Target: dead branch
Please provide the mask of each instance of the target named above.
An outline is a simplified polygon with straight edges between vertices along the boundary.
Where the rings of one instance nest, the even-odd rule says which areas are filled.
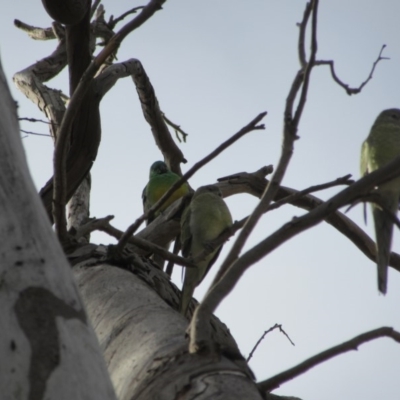
[[[49,40],[57,38],[52,28],[41,28],[32,26],[25,23],[17,19],[14,20],[14,25],[18,28],[27,33],[32,39],[37,40]]]
[[[297,200],[311,193],[340,185],[348,185],[355,182],[348,179],[352,176],[350,174],[332,181],[324,184],[312,186],[301,191],[293,193],[276,201],[275,203],[271,204],[262,212],[265,213],[278,208],[286,204],[295,204]],[[217,237],[213,240],[209,242],[207,248],[193,258],[193,262],[196,263],[203,260],[217,248],[223,244],[239,230],[245,225],[250,216],[247,216],[240,220],[235,222],[232,226],[225,230]],[[217,180],[222,180],[231,179],[231,177],[224,177]],[[214,279],[218,280],[218,276]]]
[[[247,361],[248,364],[254,354],[254,353],[260,344],[264,339],[267,334],[276,329],[279,329],[281,333],[283,333],[287,338],[292,345],[295,346],[294,342],[292,341],[288,335],[283,329],[281,324],[277,324],[276,322],[276,324],[264,332],[251,351],[246,361]]]
[[[303,19],[300,35],[307,24],[310,13],[306,9],[312,6],[312,25],[311,54],[308,62],[305,67],[302,65],[300,70],[297,74],[287,97],[284,115],[284,133],[282,153],[276,169],[260,201],[248,219],[227,256],[223,262],[211,287],[214,287],[216,282],[224,276],[224,274],[231,266],[238,257],[252,231],[256,225],[264,210],[269,204],[275,196],[282,180],[292,155],[294,142],[297,138],[297,130],[300,119],[305,103],[308,90],[309,77],[315,60],[317,48],[316,31],[318,0],[313,0],[311,6],[307,4]],[[211,349],[212,343],[209,342],[210,333],[204,322],[210,318],[211,308],[201,305],[195,312],[191,326],[189,351],[193,353],[205,348]],[[301,88],[302,88],[298,105],[294,118],[293,113],[294,102],[298,93]],[[305,53],[305,50],[300,54],[300,60]],[[299,41],[301,41],[301,35]]]
[[[234,287],[244,272],[248,267],[261,259],[288,240],[303,231],[317,224],[332,214],[339,208],[349,203],[361,193],[366,193],[377,185],[383,181],[390,180],[400,175],[400,157],[397,158],[378,170],[374,171],[340,192],[308,213],[300,217],[294,218],[272,234],[263,240],[236,260],[221,279],[213,285],[206,295],[202,303],[195,312],[193,319],[197,329],[190,332],[194,334],[193,340],[194,342],[193,346],[205,345],[208,346],[208,337],[200,336],[201,340],[196,336],[199,332],[203,335],[208,333],[201,329],[199,331],[197,325],[207,314],[213,312],[223,299]]]
[[[364,343],[383,337],[390,337],[398,343],[400,343],[400,332],[395,331],[392,327],[384,327],[366,332],[351,339],[341,344],[324,351],[310,358],[294,367],[261,382],[257,385],[262,392],[269,392],[277,388],[284,383],[304,373],[310,369],[336,356],[344,353],[350,351],[358,350],[358,346]]]
[[[299,28],[298,52],[299,60],[300,64],[303,69],[305,69],[307,64],[306,59],[305,44],[306,30],[308,23],[309,18],[311,14],[312,8],[312,3],[311,1],[306,4],[306,7],[303,14],[302,22],[298,24]]]
[[[112,15],[111,16],[107,25],[108,25],[110,29],[114,29],[116,25],[124,19],[129,15],[133,14],[140,10],[144,8],[144,6],[139,6],[131,9],[124,13],[120,16],[114,19]]]
[[[67,199],[67,191],[65,183],[66,179],[66,162],[68,151],[68,146],[71,129],[75,118],[79,110],[96,72],[109,56],[114,53],[126,36],[145,22],[161,7],[165,0],[152,0],[143,9],[139,15],[126,25],[116,34],[112,37],[107,45],[94,59],[84,73],[70,100],[69,106],[63,117],[58,134],[58,139],[55,147],[54,158],[53,192],[54,220],[57,232],[63,232],[65,224],[64,218]],[[88,158],[88,170],[85,170],[81,179],[77,182],[76,187],[78,186],[91,167],[93,160]],[[91,99],[95,105],[97,102],[93,99]]]
[[[334,60],[317,60],[315,63],[316,66],[324,65],[328,65],[330,68],[331,74],[334,81],[345,90],[348,95],[356,94],[360,93],[366,84],[373,78],[373,74],[378,63],[382,60],[387,60],[391,59],[387,57],[382,57],[382,53],[386,46],[384,43],[381,48],[380,52],[377,58],[374,62],[371,70],[369,75],[366,80],[362,82],[358,88],[352,88],[347,84],[342,81],[337,75],[335,71],[334,64]]]
[[[51,135],[49,134],[38,133],[36,132],[28,131],[21,129],[20,130],[20,131],[27,134],[32,135],[40,136],[51,137]]]
[[[53,53],[21,71],[13,75],[13,80],[18,89],[42,111],[50,121],[50,133],[55,139],[57,130],[62,120],[65,109],[65,105],[63,100],[61,91],[48,88],[44,83],[58,75],[67,64],[67,59],[65,39],[60,40],[55,51]],[[51,208],[51,200],[50,202],[50,210]]]
[[[138,60],[136,67],[132,75],[132,79],[136,87],[145,120],[147,121],[150,126],[155,141],[163,156],[166,163],[172,171],[180,175],[182,175],[180,163],[187,163],[182,152],[172,138],[160,109],[154,89],[141,63]]]
[[[18,118],[19,122],[20,121],[37,122],[40,122],[46,124],[50,124],[50,122],[39,119],[33,118],[23,117]]]
[[[249,217],[226,258],[223,262],[212,284],[214,284],[222,277],[225,272],[239,255],[252,231],[260,218],[271,201],[275,197],[290,160],[293,153],[294,142],[297,138],[297,130],[300,119],[305,103],[308,89],[309,77],[315,60],[317,48],[316,39],[316,20],[318,0],[314,0],[312,4],[313,21],[312,32],[312,49],[310,57],[304,72],[302,68],[297,74],[287,99],[285,112],[284,125],[284,136],[282,152],[278,165],[259,203]],[[307,4],[302,23],[300,33],[306,29],[306,25],[311,11],[307,11],[309,4]],[[300,97],[299,103],[294,118],[293,115],[293,109],[296,96],[301,87],[303,87]]]
[[[338,178],[330,182],[318,185],[315,185],[305,189],[292,194],[279,200],[275,201],[275,203],[269,205],[265,211],[266,212],[276,209],[288,203],[293,204],[297,200],[311,193],[315,193],[315,192],[342,185],[350,185],[355,182],[350,179],[351,174]]]
[[[90,18],[92,19],[101,1],[102,0],[94,0],[92,6],[91,5]]]
[[[180,125],[178,125],[169,120],[165,114],[165,113],[162,112],[162,116],[167,125],[171,126],[174,130],[177,138],[179,142],[182,142],[183,139],[184,144],[186,141],[186,137],[189,135],[181,129]],[[180,133],[182,137],[182,140],[180,139],[179,134]]]
[[[165,250],[164,248],[138,236],[131,236],[129,239],[129,243],[144,250],[146,254],[158,254],[164,258],[178,265],[191,268],[196,267],[196,265],[184,258]],[[78,239],[89,234],[90,233],[97,230],[104,232],[119,240],[123,233],[123,232],[112,226],[109,222],[115,217],[111,215],[106,217],[97,219],[93,219],[78,229],[74,236],[75,239]]]

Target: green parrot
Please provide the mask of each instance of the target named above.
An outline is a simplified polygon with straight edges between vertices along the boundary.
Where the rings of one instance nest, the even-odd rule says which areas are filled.
[[[182,253],[185,258],[198,256],[207,246],[207,243],[217,238],[224,230],[232,225],[232,219],[231,214],[226,204],[222,198],[221,192],[217,186],[213,185],[208,185],[197,188],[189,205],[185,210],[181,219],[181,235]],[[222,246],[220,246],[198,263],[196,268],[186,268],[182,292],[180,308],[181,312],[185,315],[196,286],[200,284],[220,253]]]
[[[169,170],[166,164],[162,161],[156,161],[150,166],[149,180],[142,193],[143,207],[144,212],[148,211],[167,191],[174,183],[180,179],[180,176]],[[148,226],[160,213],[166,209],[175,201],[189,193],[189,186],[186,181],[176,190],[156,213],[146,221]],[[152,257],[153,260],[160,269],[163,269],[165,259],[159,255],[155,254]],[[170,246],[171,242],[168,242],[165,247],[167,250]]]
[[[360,168],[363,176],[383,166],[395,158],[400,155],[400,109],[389,109],[381,112],[375,121],[367,138],[362,144]],[[400,177],[399,177],[378,186],[377,191],[380,195],[386,210],[376,204],[372,204],[372,209],[374,221],[377,247],[378,288],[381,293],[385,294],[387,289],[387,273],[390,256],[391,248],[393,225],[393,221],[388,212],[396,215],[398,210],[400,191]]]
[[[167,191],[174,183],[180,179],[180,176],[169,170],[166,164],[162,161],[156,161],[150,166],[149,181],[142,192],[143,208],[144,212],[150,209]],[[151,223],[160,213],[166,209],[175,201],[189,193],[189,186],[186,182],[175,191],[158,211],[152,217],[147,220],[147,224]]]

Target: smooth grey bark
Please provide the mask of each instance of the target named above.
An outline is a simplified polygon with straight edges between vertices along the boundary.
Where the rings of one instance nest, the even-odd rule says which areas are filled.
[[[235,342],[225,325],[213,317],[210,323],[214,338],[219,350],[219,356],[195,355],[188,353],[188,342],[185,332],[189,321],[178,312],[180,291],[170,282],[167,275],[152,265],[150,261],[133,255],[131,262],[124,266],[129,272],[107,262],[102,247],[92,250],[92,257],[74,266],[74,273],[89,315],[99,339],[104,355],[118,398],[122,400],[135,399],[215,399],[218,393],[218,399],[262,399],[245,361],[241,356]],[[196,305],[192,302],[191,311]]]
[[[41,399],[115,399],[113,388],[92,327],[87,317],[68,263],[50,225],[46,214],[29,174],[20,136],[15,103],[11,97],[4,73],[0,65],[0,278],[0,397],[5,400],[24,399],[36,400]]]

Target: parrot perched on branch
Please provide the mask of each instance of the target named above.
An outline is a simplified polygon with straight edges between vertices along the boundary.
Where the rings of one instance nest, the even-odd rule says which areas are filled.
[[[375,121],[367,138],[362,144],[360,168],[362,177],[363,176],[385,165],[400,155],[400,109],[389,109],[381,112]],[[378,288],[381,293],[385,294],[387,289],[387,274],[391,248],[393,225],[393,218],[397,213],[399,204],[400,190],[400,177],[382,184],[377,187],[377,192],[381,197],[382,205],[372,204],[372,209],[374,221],[377,249],[378,283]]]
[[[208,185],[197,188],[190,203],[183,213],[181,220],[181,235],[182,253],[184,257],[195,257],[202,253],[207,248],[207,244],[218,237],[223,231],[232,225],[232,219],[231,214],[226,204],[222,198],[221,190],[216,185]],[[198,262],[196,268],[185,268],[185,274],[180,307],[181,313],[186,314],[191,299],[196,286],[200,284],[211,267],[216,260],[222,248],[222,244],[210,253],[202,260]]]
[[[142,193],[143,207],[144,212],[147,212],[167,191],[172,185],[180,179],[180,176],[169,170],[166,164],[162,161],[156,161],[150,166],[149,180]],[[190,190],[187,181],[180,186],[154,214],[147,219],[147,224],[150,224],[160,213],[166,209],[175,201],[189,193]],[[160,269],[162,269],[165,261],[160,255],[154,254],[152,257],[154,261]],[[164,247],[168,249],[171,243],[169,243]]]
[[[144,212],[150,209],[167,191],[172,185],[180,179],[180,176],[169,170],[166,164],[162,161],[156,161],[150,166],[149,181],[142,192],[143,208]],[[185,182],[174,192],[158,211],[156,211],[155,215],[151,217],[147,220],[147,224],[151,223],[160,213],[166,209],[175,201],[189,193],[189,185]]]

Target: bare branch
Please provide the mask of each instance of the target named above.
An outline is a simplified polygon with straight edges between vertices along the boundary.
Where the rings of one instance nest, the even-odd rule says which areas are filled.
[[[58,43],[56,50],[53,53],[21,71],[13,75],[13,80],[18,89],[42,111],[50,121],[50,133],[55,139],[57,130],[64,114],[65,106],[61,91],[48,88],[43,83],[55,77],[67,64],[67,57],[66,53],[65,38]]]
[[[223,151],[243,136],[248,133],[255,130],[265,129],[264,124],[257,125],[265,116],[268,113],[262,112],[247,125],[229,139],[224,142],[208,155],[199,161],[176,182],[170,188],[160,199],[157,203],[141,216],[131,225],[127,229],[118,244],[118,250],[122,251],[128,239],[148,217],[159,209],[171,195],[176,190],[185,182],[190,178],[202,167],[216,157]]]
[[[226,258],[222,264],[213,282],[214,285],[223,275],[233,262],[237,259],[253,229],[269,204],[275,196],[278,190],[290,160],[293,153],[293,144],[297,137],[296,133],[302,110],[305,104],[309,78],[316,53],[316,17],[318,0],[314,0],[312,8],[313,16],[313,26],[312,51],[309,62],[306,69],[304,80],[302,78],[303,73],[300,71],[297,75],[288,96],[285,113],[284,136],[282,152],[278,165],[260,201],[248,219]],[[299,102],[295,117],[292,121],[292,110],[294,101],[303,81],[303,90]],[[310,5],[307,5],[303,18],[302,26],[304,26],[308,20],[309,16],[307,9]]]
[[[45,134],[39,133],[28,131],[21,129],[20,130],[20,131],[27,134],[32,135],[40,136],[51,137],[51,135],[49,134]]]
[[[113,52],[118,48],[122,41],[127,35],[147,21],[161,6],[166,0],[151,0],[137,17],[127,24],[117,33],[113,36],[107,45],[96,57],[91,63],[82,76],[80,81],[70,101],[69,106],[64,115],[60,128],[54,154],[53,197],[53,212],[56,231],[61,233],[64,237],[65,225],[65,209],[67,198],[65,179],[65,172],[67,152],[70,133],[72,124],[85,95],[95,74],[100,67]],[[59,240],[64,241],[63,236]]]
[[[197,265],[190,260],[184,258],[170,252],[161,247],[150,242],[140,238],[136,236],[132,236],[129,242],[152,253],[157,254],[164,258],[164,259],[174,263],[175,264],[185,267],[193,268],[197,268]]]
[[[25,23],[17,19],[14,20],[14,25],[25,32],[28,33],[29,37],[36,40],[48,40],[55,39],[56,37],[52,28],[41,28],[32,26]]]
[[[148,253],[158,254],[164,258],[178,265],[190,268],[196,267],[196,265],[184,258],[172,253],[153,243],[137,236],[133,236],[129,238],[129,243],[144,249]],[[93,219],[78,229],[74,237],[74,238],[78,239],[89,234],[90,233],[97,230],[107,233],[117,239],[119,239],[124,233],[114,227],[109,222],[115,217],[111,215],[106,217],[97,219]]]
[[[92,19],[101,1],[102,0],[94,0],[94,1],[91,7],[90,15],[90,19]]]
[[[299,61],[302,68],[305,69],[307,64],[306,59],[305,45],[306,29],[308,24],[309,16],[311,15],[312,7],[312,3],[311,1],[306,4],[306,7],[303,15],[302,22],[298,24],[300,30],[299,32],[298,51]]]
[[[33,118],[23,117],[18,118],[19,121],[23,121],[36,122],[40,122],[46,124],[50,124],[50,122],[39,119]]]
[[[163,156],[165,161],[171,170],[179,175],[183,175],[179,163],[187,163],[182,152],[172,138],[164,119],[163,114],[160,109],[154,89],[141,63],[138,60],[136,67],[132,74],[132,79],[136,87],[145,120],[147,121],[150,126],[155,141]]]
[[[373,74],[376,67],[378,63],[382,60],[387,60],[391,59],[387,57],[382,57],[382,53],[386,46],[387,45],[382,45],[380,52],[377,58],[374,62],[371,70],[369,75],[365,81],[361,83],[358,88],[352,88],[341,80],[338,77],[335,71],[334,64],[334,60],[319,60],[315,61],[315,66],[324,65],[329,65],[332,77],[336,83],[344,89],[348,95],[356,94],[360,93],[366,84],[373,78]]]
[[[296,204],[297,200],[311,193],[340,185],[349,185],[355,182],[348,179],[352,176],[350,174],[332,181],[324,184],[312,186],[301,191],[296,191],[293,193],[278,200],[266,208],[263,213],[265,213],[278,208],[286,204]],[[217,237],[213,240],[209,242],[207,247],[200,253],[194,257],[193,262],[196,263],[203,260],[217,248],[223,244],[240,229],[243,227],[250,216],[247,216],[240,220],[235,222],[232,226],[226,229]],[[230,177],[226,177],[224,178],[219,178],[223,180]]]
[[[337,211],[325,217],[324,221],[331,225],[350,240],[352,243],[372,261],[376,262],[376,246],[374,241],[355,223],[340,211]],[[223,178],[218,179],[221,181],[218,185],[222,192],[224,197],[227,197],[239,193],[248,193],[260,198],[265,189],[268,184],[268,180],[264,179],[262,174],[258,174],[268,167],[265,167],[254,173],[239,173]],[[271,204],[267,209],[270,210],[279,205],[288,203],[292,205],[309,211],[314,209],[324,203],[321,199],[309,194],[298,195],[299,191],[288,187],[280,186],[275,199],[275,203]],[[392,251],[390,261],[390,266],[400,272],[400,255]],[[231,235],[243,226],[247,217],[233,224]],[[228,239],[228,235],[222,242]],[[317,185],[316,188],[324,185]]]
[[[73,234],[76,239],[78,239],[87,235],[97,230],[101,230],[105,232],[103,229],[109,225],[112,226],[108,223],[115,217],[112,215],[111,215],[101,218],[94,218],[89,220],[86,224],[79,226],[79,230],[78,228]],[[111,236],[115,237],[115,235],[111,233]]]
[[[315,64],[317,49],[317,24],[318,8],[319,0],[312,0],[312,14],[311,37],[311,52],[310,57],[306,65],[300,98],[297,107],[293,120],[286,120],[285,125],[289,125],[288,128],[289,133],[294,137],[296,137],[298,127],[305,105],[307,98],[311,72]],[[293,146],[293,139],[292,144]]]
[[[275,203],[269,205],[265,211],[266,212],[276,209],[280,207],[285,204],[292,203],[301,198],[311,193],[313,193],[333,187],[341,185],[350,185],[355,182],[350,179],[351,173],[347,175],[339,178],[330,182],[324,183],[326,184],[315,185],[303,190],[299,191],[281,199],[276,201]]]
[[[274,376],[273,377],[261,382],[257,385],[262,392],[269,392],[279,387],[284,383],[304,373],[310,369],[336,356],[344,353],[350,351],[358,350],[358,346],[364,343],[383,337],[390,337],[398,343],[400,343],[400,333],[389,327],[384,327],[369,331],[355,337],[350,340],[322,352],[310,358],[294,367]]]
[[[390,180],[400,175],[400,157],[397,158],[381,168],[369,174],[357,181],[305,215],[293,219],[238,258],[226,272],[224,276],[211,287],[207,293],[203,301],[194,313],[193,320],[198,325],[204,319],[201,319],[213,312],[223,299],[234,287],[244,272],[248,267],[261,259],[285,242],[299,233],[317,224],[341,207],[347,204],[360,195],[360,193],[365,193],[384,181]],[[206,331],[197,329],[190,332],[195,336],[190,338],[195,342],[191,346],[208,345],[208,336]],[[200,338],[196,336],[201,334]]]
[[[162,112],[162,116],[165,121],[167,125],[171,126],[174,130],[177,138],[179,142],[182,142],[186,143],[186,137],[189,135],[181,129],[180,125],[178,125],[174,123],[166,117],[165,113]],[[179,134],[179,132],[182,136],[182,140],[180,139]]]
[[[112,15],[111,15],[108,25],[110,29],[114,29],[116,25],[124,19],[129,15],[133,14],[140,10],[144,8],[144,6],[137,6],[139,7],[135,7],[128,11],[124,13],[119,17],[115,19],[114,19]]]
[[[287,338],[292,345],[295,346],[294,342],[292,341],[288,335],[283,329],[281,324],[277,324],[276,322],[276,324],[264,332],[251,351],[246,361],[247,361],[247,364],[250,361],[259,345],[263,340],[267,334],[276,329],[279,329],[281,333],[283,333]]]

